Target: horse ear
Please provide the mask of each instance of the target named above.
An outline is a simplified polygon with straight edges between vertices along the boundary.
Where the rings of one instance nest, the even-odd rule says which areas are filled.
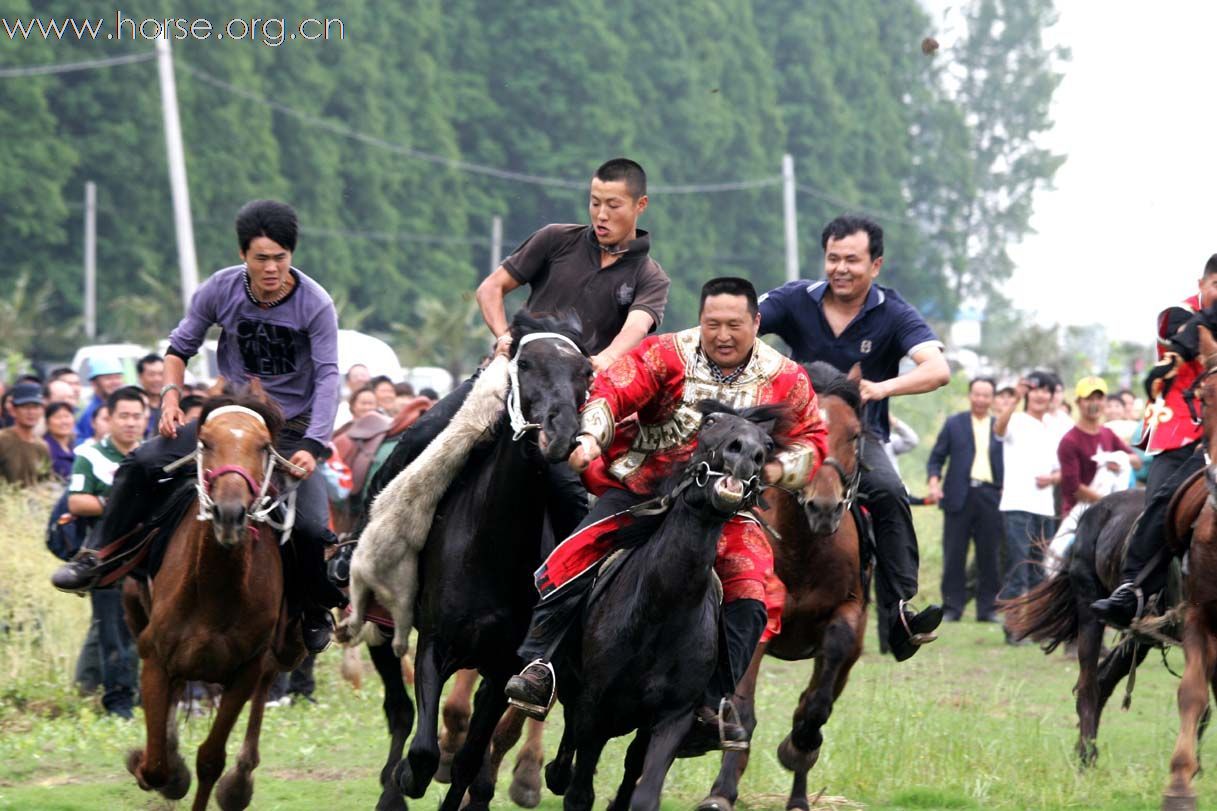
[[[855,383],[859,383],[862,379],[861,363],[855,363],[850,369],[847,375],[848,380]]]
[[[1210,329],[1201,323],[1198,327],[1199,349],[1200,354],[1204,360],[1206,367],[1211,365],[1217,358],[1217,340]]]
[[[259,377],[254,376],[249,379],[247,388],[250,395],[260,401],[265,402],[269,399]]]
[[[718,413],[724,413],[735,414],[736,412],[728,406],[716,400],[710,399],[704,399],[698,402],[698,409],[703,416]]]

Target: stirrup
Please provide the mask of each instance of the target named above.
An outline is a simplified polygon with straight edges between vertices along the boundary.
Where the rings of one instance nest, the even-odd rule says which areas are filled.
[[[937,636],[934,632],[917,633],[913,633],[909,625],[907,616],[905,610],[907,603],[905,600],[901,599],[898,603],[897,611],[900,621],[909,637],[910,644],[918,646],[937,640]]]
[[[726,738],[727,711],[732,715],[732,722],[744,730],[743,722],[729,697],[723,696],[720,700],[718,711],[718,726],[720,747],[724,751],[749,751],[750,743],[747,738],[737,741]]]
[[[536,665],[542,666],[549,672],[551,685],[549,698],[544,706],[524,701],[508,695],[508,704],[516,707],[530,717],[539,720],[544,720],[553,706],[556,696],[556,673],[551,663],[543,659],[539,658],[532,661],[521,670],[521,674]]]
[[[1136,599],[1136,609],[1132,618],[1130,621],[1130,625],[1142,617],[1146,606],[1144,594],[1141,588],[1137,585],[1136,581],[1125,581],[1120,584],[1111,594],[1108,599],[1112,599],[1122,592],[1131,591]]]

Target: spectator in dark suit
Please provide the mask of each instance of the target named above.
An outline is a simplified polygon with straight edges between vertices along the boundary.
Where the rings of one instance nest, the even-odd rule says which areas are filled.
[[[978,378],[971,381],[969,388],[970,411],[953,415],[947,419],[930,454],[927,466],[929,503],[938,503],[944,512],[942,596],[945,620],[959,621],[966,603],[966,563],[969,540],[974,544],[978,578],[976,599],[977,621],[996,622],[995,601],[1000,585],[999,552],[1003,536],[1002,518],[999,509],[1003,470],[1001,440],[993,433],[993,419],[990,415],[995,386],[990,378]],[[950,459],[944,482],[941,468]]]

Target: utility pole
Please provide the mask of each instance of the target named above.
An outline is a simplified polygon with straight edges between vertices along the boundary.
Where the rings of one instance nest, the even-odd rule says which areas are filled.
[[[96,338],[96,184],[92,181],[85,182],[84,233],[84,323],[86,336],[91,339]]]
[[[500,264],[502,251],[502,218],[496,215],[492,217],[491,230],[491,243],[489,269],[488,273],[493,274]]]
[[[179,264],[183,305],[183,312],[187,311],[191,299],[198,285],[197,261],[190,210],[189,195],[182,137],[172,60],[168,35],[156,38],[155,46],[160,84],[163,117]]]
[[[796,187],[792,154],[783,154],[782,165],[783,199],[786,258],[786,281],[796,281],[799,277],[798,237],[796,218]]]

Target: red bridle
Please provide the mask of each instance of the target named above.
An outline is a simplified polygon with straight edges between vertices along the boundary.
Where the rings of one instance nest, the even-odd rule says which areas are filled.
[[[210,494],[211,486],[221,475],[232,474],[240,476],[249,487],[254,499],[261,497],[261,487],[245,467],[238,465],[224,465],[204,472],[204,492]]]

